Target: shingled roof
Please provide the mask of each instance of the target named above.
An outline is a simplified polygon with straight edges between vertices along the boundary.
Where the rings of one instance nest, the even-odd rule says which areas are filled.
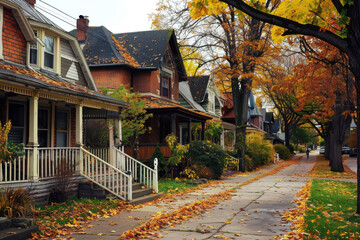
[[[203,102],[205,98],[206,92],[206,90],[208,86],[210,78],[210,76],[200,76],[196,77],[188,77],[189,86],[193,97],[196,102]]]
[[[174,60],[178,67],[179,74],[180,78],[187,75],[182,61],[174,31],[173,29],[144,31],[136,32],[114,34],[105,27],[101,26],[99,27],[88,27],[88,34],[83,51],[88,64],[91,67],[104,65],[108,66],[113,65],[125,65],[133,68],[142,69],[157,69],[161,67],[163,63],[163,59],[165,55],[168,45],[170,45],[174,56]],[[75,37],[77,36],[77,30],[73,30],[69,33]],[[187,80],[185,79],[180,79],[180,81]]]

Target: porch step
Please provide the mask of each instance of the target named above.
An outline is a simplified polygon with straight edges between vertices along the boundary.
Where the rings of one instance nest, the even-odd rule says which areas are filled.
[[[106,197],[106,190],[97,185],[90,182],[85,182],[83,183],[79,183],[78,193],[78,197],[81,198],[90,198],[105,199]]]
[[[132,198],[134,199],[128,202],[128,203],[134,205],[140,204],[151,201],[156,198],[159,197],[160,197],[164,194],[161,193],[157,193],[159,194],[154,194],[146,195],[136,198]]]
[[[140,189],[133,190],[132,194],[132,198],[135,199],[135,198],[139,198],[146,195],[152,194],[153,190],[154,189],[148,188],[143,188],[145,189],[140,188]]]
[[[38,226],[34,225],[33,226],[32,220],[22,219],[14,219],[0,218],[0,240],[21,240],[31,238],[31,233],[33,232],[37,232],[38,230]]]

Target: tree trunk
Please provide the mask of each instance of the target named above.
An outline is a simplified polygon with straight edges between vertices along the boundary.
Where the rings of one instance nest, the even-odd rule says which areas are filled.
[[[359,214],[360,214],[360,156],[359,152],[360,148],[360,140],[359,142],[360,136],[360,129],[358,125],[357,127],[357,147],[358,151],[357,158],[357,208],[356,213]],[[360,121],[360,93],[358,90],[357,93],[357,109],[356,107],[357,113],[357,122],[359,125]],[[360,81],[360,79],[357,79],[357,82]]]

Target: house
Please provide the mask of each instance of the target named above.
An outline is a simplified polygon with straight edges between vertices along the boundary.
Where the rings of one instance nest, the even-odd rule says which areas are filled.
[[[165,137],[173,132],[182,143],[191,141],[190,127],[192,122],[198,122],[203,125],[211,116],[184,107],[179,104],[179,82],[186,81],[186,73],[173,29],[114,34],[104,27],[88,27],[89,20],[81,16],[77,21],[77,30],[70,32],[76,37],[83,48],[83,52],[98,88],[118,88],[122,85],[142,94],[142,99],[146,104],[147,113],[152,113],[153,117],[146,123],[152,128],[151,132],[140,136],[138,152],[139,160],[149,160],[158,144],[165,157],[170,157],[171,153],[165,141]]]
[[[205,76],[189,77],[188,76],[188,80],[179,84],[180,102],[181,105],[186,107],[191,108],[197,111],[204,112],[212,116],[215,121],[220,121],[223,129],[219,144],[225,149],[233,150],[235,142],[235,125],[221,120],[222,114],[221,110],[224,105],[225,97],[221,94],[219,90],[215,84],[215,81],[212,75]]]
[[[1,18],[0,31],[2,37],[0,43],[0,120],[3,124],[10,120],[12,125],[8,138],[15,143],[25,143],[24,155],[11,162],[0,162],[0,188],[13,187],[19,187],[28,188],[33,197],[44,200],[49,197],[49,192],[59,183],[56,179],[62,175],[65,170],[70,174],[72,186],[77,187],[76,183],[90,180],[122,199],[132,199],[132,180],[137,178],[137,171],[126,167],[124,161],[128,164],[133,161],[121,152],[110,147],[109,153],[110,157],[107,162],[85,149],[83,145],[84,140],[83,123],[88,119],[107,119],[110,124],[110,143],[114,143],[113,124],[121,126],[119,115],[122,109],[128,107],[128,103],[100,94],[88,67],[77,40],[57,26],[34,8],[35,0],[1,0],[0,5],[0,14]],[[123,171],[131,171],[132,175],[124,174]]]

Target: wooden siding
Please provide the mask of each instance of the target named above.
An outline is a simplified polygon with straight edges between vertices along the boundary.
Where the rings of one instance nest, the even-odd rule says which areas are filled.
[[[87,84],[83,73],[81,69],[77,59],[70,44],[67,40],[61,39],[61,76],[65,79],[72,81],[76,81],[76,84],[87,86]]]

